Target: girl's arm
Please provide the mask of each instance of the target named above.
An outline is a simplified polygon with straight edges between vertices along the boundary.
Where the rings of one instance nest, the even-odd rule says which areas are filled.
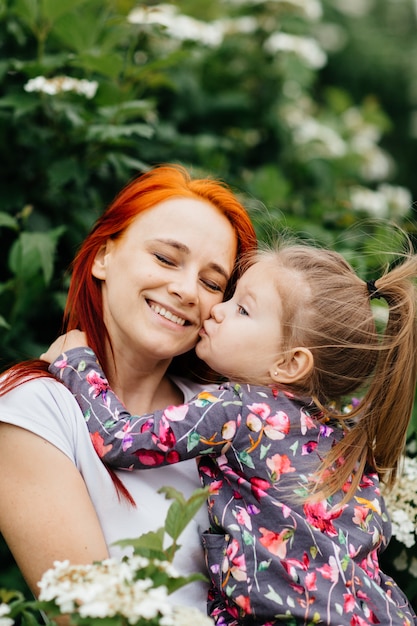
[[[113,467],[145,469],[161,465],[165,465],[205,454],[220,454],[224,445],[232,440],[237,429],[241,408],[240,398],[229,389],[220,390],[216,393],[202,392],[190,403],[140,416],[132,416],[110,388],[102,370],[90,348],[74,348],[65,352],[49,367],[50,371],[63,381],[74,395],[84,414],[93,444],[98,454],[109,465]]]

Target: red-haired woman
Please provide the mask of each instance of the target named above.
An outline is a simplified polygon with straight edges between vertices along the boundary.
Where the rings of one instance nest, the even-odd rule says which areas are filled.
[[[87,237],[74,261],[65,319],[65,330],[79,328],[85,331],[88,342],[100,359],[111,385],[131,413],[140,414],[189,400],[210,377],[210,372],[202,369],[194,350],[202,324],[209,316],[212,306],[221,301],[234,285],[236,259],[256,246],[255,232],[245,209],[227,186],[211,179],[194,179],[180,166],[167,165],[154,168],[127,185],[115,199]],[[112,476],[94,451],[80,408],[67,388],[49,375],[45,361],[30,361],[14,366],[0,384],[0,528],[29,586],[37,594],[37,582],[55,560],[69,559],[72,563],[88,563],[116,553],[112,543],[119,539],[133,537],[162,525],[169,503],[157,491],[160,486],[173,485],[188,496],[199,484],[195,461],[146,473],[119,472]],[[204,570],[197,519],[182,539],[183,546],[176,565],[184,573]],[[188,588],[175,601],[205,609],[206,587],[196,582],[193,589]]]

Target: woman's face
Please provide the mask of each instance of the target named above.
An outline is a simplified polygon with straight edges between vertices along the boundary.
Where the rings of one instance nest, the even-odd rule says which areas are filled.
[[[140,214],[119,239],[108,241],[98,254],[93,265],[93,275],[103,281],[102,286],[104,319],[115,353],[127,354],[132,351],[145,361],[170,359],[189,350],[194,346],[203,323],[209,317],[212,306],[221,301],[234,264],[237,251],[236,235],[232,226],[225,216],[207,202],[186,198],[174,198],[163,202]]]

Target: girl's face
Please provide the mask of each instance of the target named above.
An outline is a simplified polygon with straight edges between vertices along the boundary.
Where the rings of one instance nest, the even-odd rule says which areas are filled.
[[[163,202],[140,214],[120,238],[108,241],[98,254],[93,265],[93,275],[102,281],[103,307],[104,319],[115,353],[125,354],[134,353],[137,359],[162,361],[186,352],[194,346],[203,323],[209,317],[212,306],[222,301],[225,288],[233,268],[237,251],[237,242],[233,227],[223,214],[207,202],[186,198],[174,198]]]
[[[261,260],[247,270],[238,281],[235,292],[232,298],[213,307],[210,319],[206,321],[200,334],[201,338],[196,348],[197,355],[215,370],[230,378],[267,384],[270,380],[270,370],[274,368],[282,341],[281,321],[282,317],[282,306],[280,297],[279,282],[293,280],[295,278],[285,270],[280,270],[279,274],[270,262]]]

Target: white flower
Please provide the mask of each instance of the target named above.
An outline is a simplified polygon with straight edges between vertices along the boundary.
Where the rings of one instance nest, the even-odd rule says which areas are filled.
[[[381,192],[372,190],[364,187],[353,187],[350,191],[350,198],[352,209],[358,211],[363,211],[374,217],[383,218],[388,217],[388,207],[386,197]]]
[[[176,39],[183,40],[194,40],[210,46],[217,46],[222,42],[223,36],[223,31],[219,24],[215,22],[211,23],[200,21],[186,15],[180,14],[178,10],[174,5],[164,4],[160,4],[147,8],[137,7],[131,11],[127,18],[130,23],[139,24],[148,24],[155,23],[163,25],[170,36]]]
[[[4,603],[0,603],[0,626],[11,626],[14,624],[14,620],[8,617],[6,617],[10,612],[10,608],[8,604]]]
[[[395,186],[387,184],[380,184],[378,190],[385,196],[390,212],[391,216],[400,217],[406,216],[409,212],[412,206],[412,196],[409,190],[401,186]]]
[[[407,570],[408,565],[407,554],[405,550],[402,550],[398,556],[393,560],[393,564],[396,570],[399,571],[403,571]]]
[[[402,543],[407,547],[412,547],[416,542],[416,536],[415,531],[417,524],[417,493],[416,489],[417,467],[417,462],[416,458],[404,457],[402,469],[392,490],[385,494],[386,505],[391,517],[393,535]]]
[[[58,76],[51,78],[47,78],[43,76],[39,76],[29,80],[24,86],[25,91],[30,92],[42,92],[52,96],[62,92],[67,92],[71,91],[80,95],[82,95],[91,100],[95,95],[99,84],[95,81],[89,81],[85,79],[80,79],[64,76]]]
[[[417,559],[413,556],[411,560],[410,566],[408,570],[413,577],[417,578]]]
[[[325,65],[327,61],[327,56],[315,39],[308,37],[304,37],[281,32],[276,32],[269,37],[265,42],[264,47],[268,52],[273,53],[283,51],[292,52],[301,58],[306,65],[314,69],[319,69]]]

